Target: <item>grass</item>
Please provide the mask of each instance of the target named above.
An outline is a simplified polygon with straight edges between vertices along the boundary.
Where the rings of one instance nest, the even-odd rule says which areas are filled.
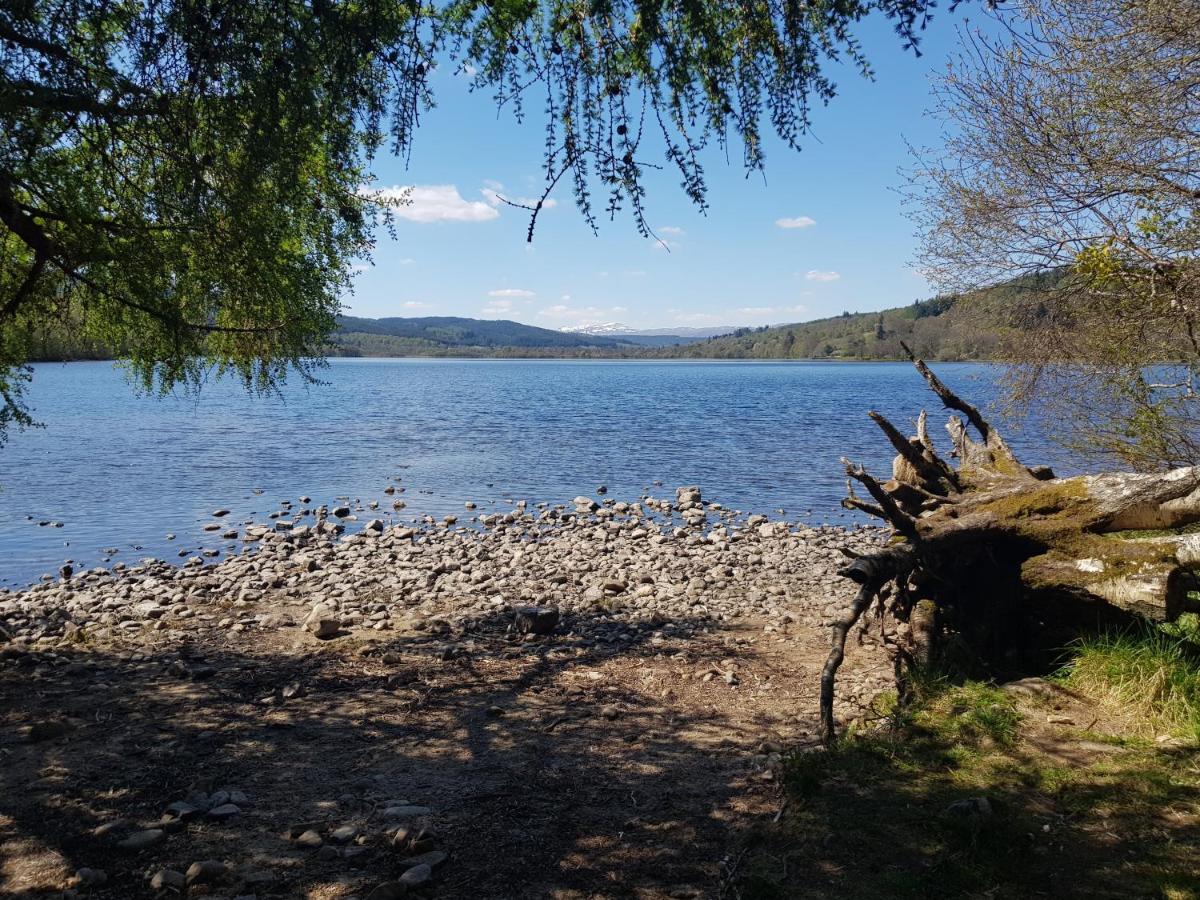
[[[1162,626],[1147,625],[1140,628],[1108,633],[1081,639],[1073,649],[1073,658],[1059,675],[1064,683],[1095,699],[1110,712],[1127,715],[1136,733],[1150,736],[1167,735],[1200,742],[1200,617],[1190,613],[1175,623]]]
[[[786,803],[779,821],[751,834],[735,895],[743,900],[782,900],[797,897],[901,898],[1152,897],[1167,900],[1200,900],[1200,758],[1194,747],[1159,744],[1127,726],[1129,705],[1095,689],[1136,692],[1138,685],[1162,684],[1157,701],[1135,696],[1137,707],[1184,734],[1195,699],[1195,666],[1188,647],[1195,623],[1186,623],[1174,633],[1112,635],[1079,644],[1061,682],[1074,725],[1050,725],[1052,715],[1068,718],[1048,700],[1022,696],[982,682],[958,682],[947,676],[928,672],[913,680],[914,701],[902,709],[891,696],[877,699],[880,726],[850,734],[829,750],[802,752],[786,758],[782,777]],[[1104,718],[1110,702],[1122,702],[1120,717]]]

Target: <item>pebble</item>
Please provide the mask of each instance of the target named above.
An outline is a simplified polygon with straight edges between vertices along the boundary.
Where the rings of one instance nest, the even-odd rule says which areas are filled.
[[[148,829],[133,833],[116,844],[121,849],[137,852],[158,845],[166,839],[166,832],[161,829]]]
[[[542,635],[551,634],[559,624],[560,614],[556,608],[550,607],[524,607],[517,611],[515,621],[516,629],[521,632]]]
[[[310,619],[306,624],[307,629],[315,636],[320,639],[329,639],[334,637],[341,631],[341,623],[339,620],[330,618],[319,618],[315,619]]]
[[[206,860],[192,863],[185,874],[186,885],[203,884],[211,884],[224,878],[228,872],[228,868],[225,863],[215,860]]]
[[[318,848],[323,846],[324,842],[320,834],[315,830],[309,830],[305,831],[294,840],[298,845],[308,848]]]
[[[209,810],[206,816],[210,819],[218,821],[223,821],[237,816],[241,814],[240,807],[232,803],[223,803]]]
[[[400,860],[397,865],[402,868],[406,869],[421,865],[425,865],[434,870],[448,859],[448,854],[443,851],[434,850],[415,856]]]
[[[419,887],[429,882],[432,877],[432,868],[428,865],[423,863],[414,866],[410,868],[401,875],[399,881],[410,889]]]
[[[402,636],[418,631],[438,635],[449,659],[467,653],[465,636],[481,624],[510,622],[518,635],[560,634],[563,643],[612,649],[642,644],[651,653],[662,653],[673,641],[741,616],[757,616],[776,629],[762,632],[761,641],[787,640],[802,628],[826,626],[840,612],[853,587],[835,573],[844,563],[839,547],[867,553],[887,540],[884,529],[794,525],[719,509],[692,486],[671,493],[656,486],[661,495],[601,504],[584,495],[560,505],[513,505],[479,517],[483,528],[445,528],[428,516],[425,524],[383,525],[381,531],[345,535],[337,514],[353,515],[344,499],[283,532],[250,521],[239,529],[251,550],[178,565],[150,558],[104,568],[74,571],[69,582],[52,578],[23,590],[0,589],[0,639],[5,649],[50,648],[76,642],[81,632],[102,641],[112,637],[140,639],[152,629],[175,642],[219,626],[233,640],[254,640],[262,631],[300,627],[329,639],[353,629]],[[170,670],[182,678],[221,678],[222,671],[199,660],[184,660]],[[883,672],[854,685],[863,696],[891,680]],[[680,528],[684,514],[706,518],[702,525]],[[304,616],[320,597],[321,614]],[[724,665],[713,677],[730,680]]]
[[[78,886],[89,887],[97,886],[105,884],[108,880],[108,874],[103,870],[86,867],[81,867],[74,873],[73,883]]]
[[[184,873],[169,869],[159,869],[150,879],[150,887],[156,891],[169,890],[182,893],[188,882]]]

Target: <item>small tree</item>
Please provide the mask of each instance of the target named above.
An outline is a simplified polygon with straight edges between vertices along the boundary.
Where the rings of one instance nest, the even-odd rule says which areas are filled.
[[[1055,431],[1073,449],[1145,468],[1200,462],[1200,406],[1197,395],[1200,355],[1197,331],[1200,237],[1200,5],[1192,0],[1019,0],[1008,10],[994,13],[1000,37],[965,34],[964,50],[937,83],[935,110],[948,126],[942,151],[918,151],[912,197],[924,235],[923,262],[932,278],[947,290],[967,290],[1034,273],[1039,279],[1021,281],[1003,303],[984,311],[1022,328],[1023,338],[1006,349],[1018,361],[1009,384],[1018,406],[1045,405],[1056,419]]]
[[[626,208],[646,235],[643,176],[658,150],[697,206],[706,206],[701,150],[711,141],[736,143],[749,170],[762,167],[765,126],[795,147],[808,128],[810,106],[834,96],[822,65],[842,58],[870,73],[852,28],[872,11],[892,19],[904,42],[912,45],[935,0],[812,0],[775,3],[483,0],[306,0],[13,0],[0,6],[0,442],[7,424],[30,422],[21,398],[30,332],[49,322],[65,322],[121,351],[146,390],[198,384],[210,368],[236,373],[250,389],[268,390],[295,368],[306,376],[349,287],[348,262],[370,253],[381,200],[366,190],[371,160],[382,147],[407,154],[422,111],[431,104],[430,74],[437,65],[456,67],[520,118],[529,98],[546,110],[545,193],[567,184],[589,223]],[[543,201],[530,205],[531,228]]]

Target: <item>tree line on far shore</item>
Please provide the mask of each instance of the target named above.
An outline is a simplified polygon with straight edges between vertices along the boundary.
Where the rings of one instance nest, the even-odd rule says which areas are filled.
[[[941,296],[902,307],[864,313],[846,311],[838,316],[802,323],[756,328],[740,328],[730,334],[684,344],[655,348],[614,345],[610,337],[594,346],[553,346],[515,345],[504,338],[512,333],[511,323],[479,320],[472,325],[473,340],[449,333],[433,338],[370,332],[363,327],[375,320],[349,318],[330,337],[326,352],[331,357],[444,357],[698,359],[893,360],[906,359],[902,341],[924,358],[947,361],[1003,359],[1014,335],[1021,334],[1020,311],[1029,305],[1029,299],[1053,280],[1041,277],[1023,279],[973,294],[966,305],[955,295]],[[85,336],[65,322],[43,326],[30,336],[34,361],[92,360],[119,357],[122,353]]]

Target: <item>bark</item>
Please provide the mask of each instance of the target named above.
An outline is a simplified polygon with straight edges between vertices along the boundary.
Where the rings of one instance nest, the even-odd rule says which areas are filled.
[[[844,505],[884,519],[896,532],[898,544],[856,560],[839,573],[859,584],[859,591],[833,629],[833,645],[822,676],[822,733],[828,742],[836,734],[832,711],[836,674],[843,658],[846,635],[864,612],[894,584],[896,598],[910,597],[909,584],[920,583],[922,603],[892,601],[887,612],[909,625],[907,643],[897,649],[898,659],[928,662],[939,630],[951,630],[969,639],[973,648],[992,661],[1011,661],[1050,620],[1060,624],[1139,619],[1168,621],[1199,607],[1195,592],[1200,586],[1200,534],[1183,533],[1182,528],[1200,521],[1200,467],[1187,467],[1164,473],[1110,473],[1059,479],[1044,467],[1026,467],[978,409],[953,393],[920,359],[912,361],[944,406],[956,412],[947,423],[957,469],[937,454],[923,410],[910,439],[879,413],[870,414],[896,452],[891,479],[882,484],[861,466],[843,459],[847,476],[865,487],[873,502],[859,499],[850,488]]]

